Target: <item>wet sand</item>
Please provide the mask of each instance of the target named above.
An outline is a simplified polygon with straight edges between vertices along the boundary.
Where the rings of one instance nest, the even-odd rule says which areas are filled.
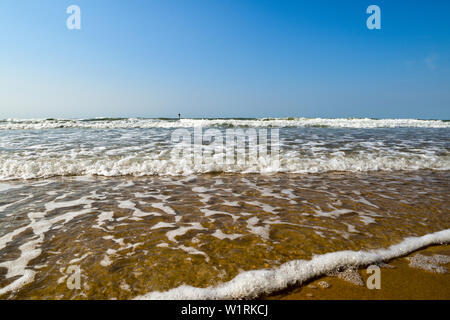
[[[428,271],[420,268],[411,267],[409,258],[419,255],[431,257],[437,255],[442,255],[450,259],[450,245],[444,245],[429,247],[425,249],[417,251],[405,257],[398,258],[388,262],[386,266],[381,266],[381,289],[367,289],[366,282],[370,274],[367,274],[366,269],[361,269],[357,271],[361,277],[364,285],[360,285],[354,284],[335,276],[328,276],[317,278],[299,287],[283,291],[276,294],[265,297],[266,299],[297,300],[408,300],[412,299],[417,300],[450,300],[450,263],[442,264],[447,269],[447,273],[440,273]]]

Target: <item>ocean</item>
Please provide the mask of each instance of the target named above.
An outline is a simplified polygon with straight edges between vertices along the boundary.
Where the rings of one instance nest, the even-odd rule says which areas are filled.
[[[450,122],[437,120],[393,119],[316,119],[296,118],[274,119],[95,119],[9,119],[0,121],[0,299],[240,299],[255,298],[281,290],[342,267],[368,265],[401,256],[430,244],[448,243],[450,239],[449,199],[450,181]]]

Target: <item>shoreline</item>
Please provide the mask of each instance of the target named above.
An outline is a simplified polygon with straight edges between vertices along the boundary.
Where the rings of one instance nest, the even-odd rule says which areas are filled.
[[[251,299],[282,290],[349,266],[366,266],[401,257],[430,245],[450,243],[449,217],[447,207],[448,173],[417,172],[411,173],[356,175],[351,174],[250,176],[225,175],[182,178],[150,178],[58,179],[17,185],[2,191],[4,209],[0,222],[4,229],[0,242],[0,291],[7,299],[121,299]],[[67,268],[77,266],[80,271],[80,290],[70,289],[67,282],[71,275]],[[444,288],[439,296],[448,296]]]
[[[370,274],[367,274],[365,268],[360,268],[357,272],[361,278],[363,285],[354,283],[335,275],[329,275],[315,278],[299,286],[295,286],[270,295],[262,296],[261,299],[274,300],[450,300],[450,262],[439,264],[447,269],[446,273],[438,273],[411,266],[409,259],[417,255],[420,255],[429,257],[438,255],[445,256],[450,260],[450,244],[444,244],[442,245],[432,245],[426,248],[415,251],[405,256],[392,259],[386,262],[380,266],[381,276],[381,289],[368,289],[366,283]]]

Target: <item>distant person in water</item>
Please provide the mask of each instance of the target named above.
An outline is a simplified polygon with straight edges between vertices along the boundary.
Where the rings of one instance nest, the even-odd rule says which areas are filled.
[[[181,118],[181,114],[179,112],[178,117],[180,121]]]

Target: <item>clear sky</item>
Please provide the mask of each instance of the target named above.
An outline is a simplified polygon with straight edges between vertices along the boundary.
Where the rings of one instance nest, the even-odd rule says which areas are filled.
[[[179,112],[184,117],[368,117],[450,119],[450,1],[378,0],[363,1],[203,0],[70,0],[1,0],[0,5],[0,118],[38,118],[61,117],[70,118],[105,117],[176,117]],[[68,30],[66,26],[66,8],[73,3],[81,8],[81,30]],[[381,9],[381,30],[368,30],[366,7],[376,3]]]

